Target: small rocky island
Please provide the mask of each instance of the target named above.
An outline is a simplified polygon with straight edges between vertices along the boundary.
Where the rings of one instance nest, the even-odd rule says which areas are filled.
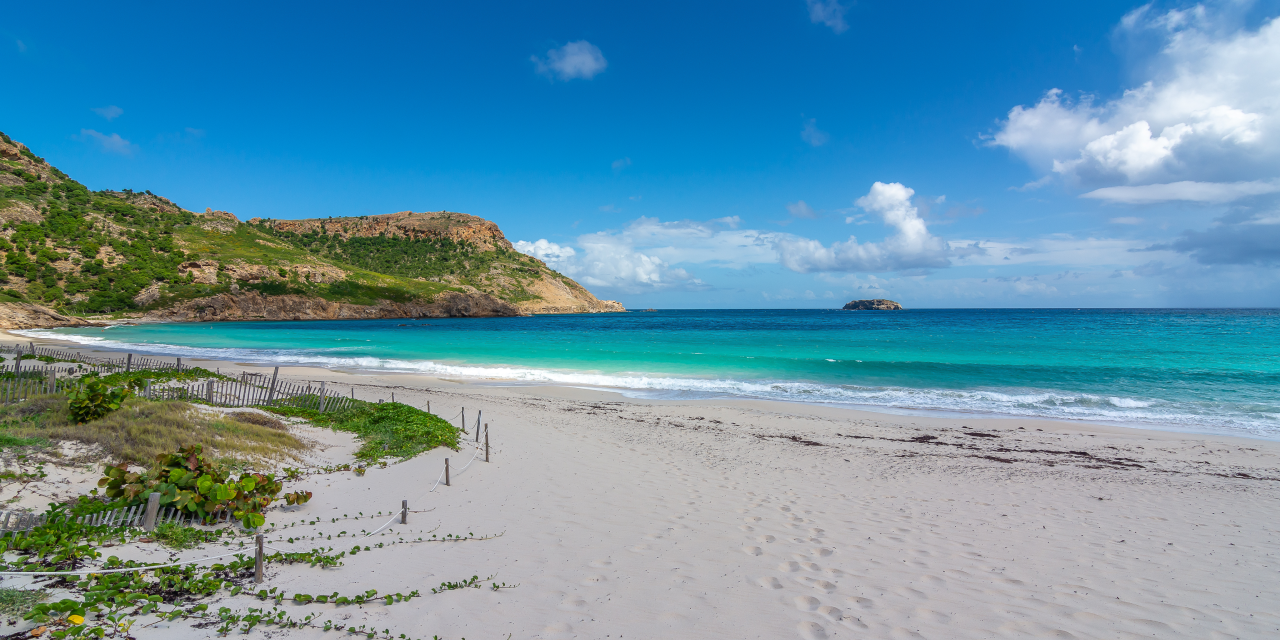
[[[867,300],[858,300],[852,301],[843,306],[843,310],[902,310],[903,308],[900,304],[894,301],[883,299],[871,299]]]

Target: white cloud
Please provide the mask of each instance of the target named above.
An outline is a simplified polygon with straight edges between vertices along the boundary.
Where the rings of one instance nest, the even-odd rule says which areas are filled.
[[[615,205],[611,203],[611,204],[599,206],[598,211],[606,213],[617,213],[621,211]]]
[[[816,119],[811,118],[806,120],[801,133],[802,140],[814,147],[818,147],[828,142],[830,138],[828,133],[817,128],[816,123]]]
[[[15,41],[19,53],[25,53],[27,50],[27,45],[20,39]]]
[[[806,0],[811,22],[815,24],[823,24],[830,27],[837,35],[847,30],[848,26],[844,19],[844,14],[848,9],[837,0]]]
[[[1254,31],[1228,26],[1233,4],[1220,7],[1154,13],[1149,4],[1125,16],[1117,30],[1119,37],[1137,38],[1155,34],[1163,45],[1150,61],[1142,61],[1150,79],[1113,100],[1100,103],[1087,94],[1072,102],[1058,89],[1049,90],[1035,106],[1012,108],[989,143],[1007,148],[1039,170],[1056,172],[1069,180],[1087,184],[1195,181],[1229,182],[1258,177],[1260,171],[1270,173],[1280,160],[1280,91],[1280,19],[1271,18]]]
[[[90,141],[96,143],[106,152],[124,155],[131,155],[136,149],[136,145],[123,138],[118,133],[113,133],[109,135],[90,129],[82,129],[78,138],[84,141]]]
[[[567,43],[562,47],[548,51],[545,58],[531,57],[538,73],[564,81],[568,81],[576,78],[591,79],[606,69],[608,63],[599,48],[584,40]]]
[[[1245,197],[1280,192],[1280,181],[1254,181],[1227,183],[1181,181],[1172,183],[1154,184],[1139,186],[1120,186],[1100,188],[1082,195],[1081,197],[1128,204],[1143,204],[1173,201],[1187,201],[1209,203],[1225,203]]]
[[[520,252],[538,258],[554,269],[558,270],[560,265],[572,259],[577,253],[572,247],[559,245],[540,238],[537,242],[519,241],[513,243],[514,248]]]
[[[119,107],[115,105],[111,105],[104,107],[90,109],[108,121],[111,121],[123,114],[123,110]]]
[[[615,174],[620,173],[624,169],[632,165],[632,160],[628,157],[615,160],[610,164]]]
[[[780,262],[789,269],[799,272],[878,272],[941,267],[949,266],[949,246],[939,238],[930,234],[916,207],[910,203],[915,191],[899,183],[887,183],[875,182],[867,195],[858,199],[855,204],[869,212],[880,214],[885,224],[896,229],[896,233],[879,243],[859,243],[853,235],[845,242],[835,242],[829,248],[816,240],[785,234],[774,234],[771,238],[772,245],[778,253]]]
[[[791,216],[798,218],[815,219],[819,216],[805,201],[800,200],[793,203],[788,203],[786,207]]]
[[[1110,219],[1109,222],[1113,224],[1136,225],[1141,224],[1145,219],[1138,217],[1126,216],[1124,217],[1115,217]]]

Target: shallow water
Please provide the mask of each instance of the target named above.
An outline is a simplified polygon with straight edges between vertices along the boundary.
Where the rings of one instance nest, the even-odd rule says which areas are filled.
[[[654,312],[477,319],[160,324],[22,332],[137,352],[374,370],[415,371],[439,375],[615,387],[691,397],[726,394],[745,397],[1099,421],[1276,438],[1280,430],[1280,310],[913,310],[897,312],[850,312],[831,310],[675,310]]]

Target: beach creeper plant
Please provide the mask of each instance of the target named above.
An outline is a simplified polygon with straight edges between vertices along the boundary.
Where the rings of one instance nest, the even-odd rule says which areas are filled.
[[[202,455],[202,446],[197,444],[181,449],[176,454],[160,454],[153,469],[140,473],[129,472],[126,463],[106,468],[104,477],[99,480],[98,486],[104,488],[107,498],[124,500],[127,506],[145,503],[152,493],[160,493],[160,504],[193,514],[209,523],[215,514],[228,511],[247,528],[257,528],[266,522],[262,512],[281,492],[284,485],[271,474],[249,473],[233,479],[225,466]],[[310,492],[295,491],[285,497],[289,505],[306,503],[312,496]]]

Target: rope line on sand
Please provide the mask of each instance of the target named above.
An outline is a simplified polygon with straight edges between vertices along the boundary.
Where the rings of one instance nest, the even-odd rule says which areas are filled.
[[[363,537],[368,538],[381,531],[393,523],[401,515],[402,511],[397,511],[386,523]],[[444,477],[444,471],[443,468],[436,482],[431,489],[415,497],[415,501],[429,493],[434,492]],[[481,448],[477,445],[470,461],[455,473],[459,474],[466,470],[477,458]]]
[[[240,555],[244,552],[240,552],[197,559],[157,565],[149,565],[140,567],[113,569],[90,569],[74,571],[40,572],[0,572],[0,575],[10,576],[71,575],[83,575],[126,572],[143,571],[198,563],[210,560]]]

